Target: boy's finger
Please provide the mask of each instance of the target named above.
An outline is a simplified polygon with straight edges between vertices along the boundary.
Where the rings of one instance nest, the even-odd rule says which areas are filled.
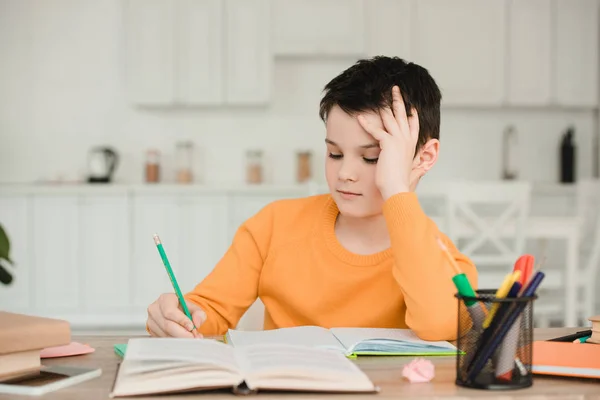
[[[172,309],[165,312],[164,316],[166,320],[165,325],[170,321],[175,323],[185,328],[189,333],[193,328],[193,324],[191,320],[182,312],[178,309]]]
[[[188,338],[194,338],[194,334],[186,329],[180,324],[171,320],[166,320],[165,324],[164,329],[167,335],[171,337]]]
[[[418,115],[416,108],[412,108],[411,112],[411,116],[408,119],[409,128],[411,137],[416,140],[418,140],[420,125]]]
[[[398,136],[402,134],[399,126],[390,108],[386,107],[379,112],[379,113],[384,126],[387,133],[393,136]]]
[[[165,330],[161,329],[157,322],[153,319],[149,319],[147,323],[147,325],[149,332],[152,336],[162,337],[166,337],[168,335],[163,331]]]
[[[377,128],[369,122],[367,120],[364,116],[360,115],[357,118],[357,119],[359,123],[365,131],[373,136],[376,140],[380,142],[386,139],[386,137],[387,137],[391,136],[386,132]]]
[[[393,107],[393,111],[397,122],[402,132],[409,133],[409,126],[406,112],[406,108],[401,94],[398,86],[394,86],[392,89]]]
[[[207,319],[207,316],[205,312],[201,309],[197,309],[192,312],[192,319],[194,324],[197,328],[201,326]]]

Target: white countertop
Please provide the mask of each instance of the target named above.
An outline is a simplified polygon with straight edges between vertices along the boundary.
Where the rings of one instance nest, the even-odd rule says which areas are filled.
[[[0,184],[0,195],[49,195],[53,194],[60,195],[107,195],[130,194],[219,194],[270,195],[305,195],[309,193],[327,193],[327,184],[315,183],[283,185],[263,184],[256,185],[246,184],[229,184],[217,185],[195,184],[160,183],[147,184],[143,183],[131,184],[116,183],[106,184],[71,183],[36,183],[12,184]],[[570,197],[576,193],[576,185],[553,183],[533,182],[533,194],[543,196],[565,196]]]
[[[246,194],[267,195],[290,194],[306,194],[312,188],[308,185],[270,185],[266,184],[256,185],[243,184],[215,185],[163,183],[151,184],[118,184],[56,183],[48,183],[46,184],[0,184],[0,195],[36,195],[40,194],[75,195],[108,195],[131,194]]]

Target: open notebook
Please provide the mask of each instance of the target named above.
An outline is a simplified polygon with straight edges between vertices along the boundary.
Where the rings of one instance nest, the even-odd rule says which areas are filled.
[[[419,339],[414,332],[408,329],[366,328],[334,328],[328,329],[315,326],[303,326],[261,331],[247,331],[229,330],[226,336],[226,342],[236,347],[260,344],[293,344],[333,350],[338,350],[346,356],[365,355],[403,355],[407,356],[442,355],[457,355],[457,348],[450,343],[445,341],[430,342]]]
[[[308,347],[276,344],[247,346],[236,348],[220,342],[204,339],[152,338],[130,339],[123,361],[117,373],[111,397],[117,397],[218,389],[228,389],[237,394],[248,394],[263,390],[333,392],[362,392],[369,393],[379,391],[370,380],[355,364],[340,353]]]

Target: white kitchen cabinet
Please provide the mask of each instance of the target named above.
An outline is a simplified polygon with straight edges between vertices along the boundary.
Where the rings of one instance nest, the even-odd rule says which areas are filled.
[[[270,100],[273,65],[273,59],[271,41],[271,17],[269,0],[226,0],[225,21],[227,58],[226,56],[226,102],[233,105],[256,104],[266,104]]]
[[[30,253],[35,279],[31,295],[35,309],[43,314],[66,313],[78,311],[81,304],[81,294],[84,276],[82,272],[86,267],[80,263],[80,255],[82,238],[80,234],[79,203],[78,195],[45,195],[41,194],[33,197],[32,218],[32,239],[30,245],[35,251]]]
[[[32,276],[36,276],[31,262],[30,243],[30,235],[31,235],[29,210],[30,206],[29,197],[25,195],[8,195],[0,197],[0,223],[8,236],[10,244],[10,256],[14,266],[2,261],[4,267],[11,272],[13,279],[12,283],[7,286],[0,284],[0,310],[15,312],[27,311],[31,304],[31,295]]]
[[[186,292],[192,289],[208,275],[223,256],[229,246],[228,229],[228,203],[226,195],[205,195],[203,196],[187,196],[182,198],[180,205],[182,230],[183,236],[180,241],[182,258],[180,272],[178,278],[182,291]]]
[[[411,38],[410,34],[411,28],[411,0],[369,0],[368,6],[364,9],[365,17],[365,27],[366,53],[368,57],[380,55],[389,56],[395,56],[411,61]]]
[[[128,84],[132,102],[142,106],[205,105],[221,104],[223,100],[223,65],[222,0],[127,0],[125,9],[126,55]]]
[[[272,0],[273,14],[273,39],[275,56],[341,56],[362,57],[365,51],[364,30],[364,5],[363,0],[304,0],[300,1],[280,0]]]
[[[175,70],[176,61],[175,46],[175,15],[177,3],[171,0],[126,0],[124,11],[124,19],[127,83],[130,100],[134,103],[140,105],[166,105],[173,104],[175,100],[176,75]]]
[[[487,1],[473,0],[420,0],[413,3],[415,9],[411,33],[413,46],[411,54],[415,62],[428,69],[440,87],[443,97],[442,104],[453,106],[497,106],[502,104],[504,100],[505,70],[506,0],[491,0]]]
[[[133,198],[133,248],[131,272],[134,311],[140,312],[144,309],[162,293],[174,291],[153,239],[154,232],[159,235],[180,288],[184,293],[194,288],[214,267],[228,247],[228,204],[226,196],[213,195],[195,196],[172,196],[140,195]]]
[[[89,313],[103,313],[125,311],[129,307],[130,291],[130,284],[132,280],[139,278],[130,274],[130,219],[129,200],[126,195],[87,195],[80,198],[80,249],[78,265],[86,267],[80,268],[82,289],[82,302],[80,310]]]
[[[182,269],[182,244],[183,234],[178,197],[174,195],[140,195],[133,198],[132,239],[132,262],[130,266],[130,274],[132,281],[130,287],[132,291],[132,304],[136,312],[143,312],[160,294],[174,291],[153,239],[155,233],[159,235],[166,253],[176,277]]]
[[[506,102],[512,105],[532,105],[541,106],[550,104],[552,100],[552,43],[552,0],[509,0],[508,51],[507,57],[508,65]]]
[[[596,107],[598,103],[598,83],[599,66],[598,62],[599,42],[598,33],[599,15],[599,0],[555,0],[554,17],[556,21],[555,34],[555,51],[553,61],[556,69],[553,82],[553,95],[557,105],[566,106]]]
[[[223,69],[224,65],[222,20],[223,16],[223,6],[221,0],[178,0],[176,16],[176,57],[177,61],[176,98],[177,103],[188,105],[207,105],[224,103],[224,86]]]

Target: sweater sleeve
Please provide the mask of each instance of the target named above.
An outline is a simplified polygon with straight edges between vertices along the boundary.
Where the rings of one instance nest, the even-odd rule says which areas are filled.
[[[383,211],[389,231],[394,260],[393,274],[398,283],[405,298],[406,308],[406,323],[422,340],[455,340],[457,336],[458,300],[454,297],[456,289],[452,281],[453,274],[446,257],[437,242],[436,237],[440,238],[446,245],[460,268],[467,276],[473,288],[477,288],[477,271],[472,261],[458,251],[452,242],[440,232],[436,225],[422,210],[415,192],[395,194],[384,203]]]
[[[229,248],[208,276],[204,279],[191,291],[184,296],[188,300],[198,305],[205,311],[207,318],[204,324],[198,330],[204,335],[222,335],[230,328],[235,327],[245,312],[258,297],[258,285],[261,272],[270,244],[273,226],[272,207],[267,206],[258,213],[242,224],[238,229]]]

